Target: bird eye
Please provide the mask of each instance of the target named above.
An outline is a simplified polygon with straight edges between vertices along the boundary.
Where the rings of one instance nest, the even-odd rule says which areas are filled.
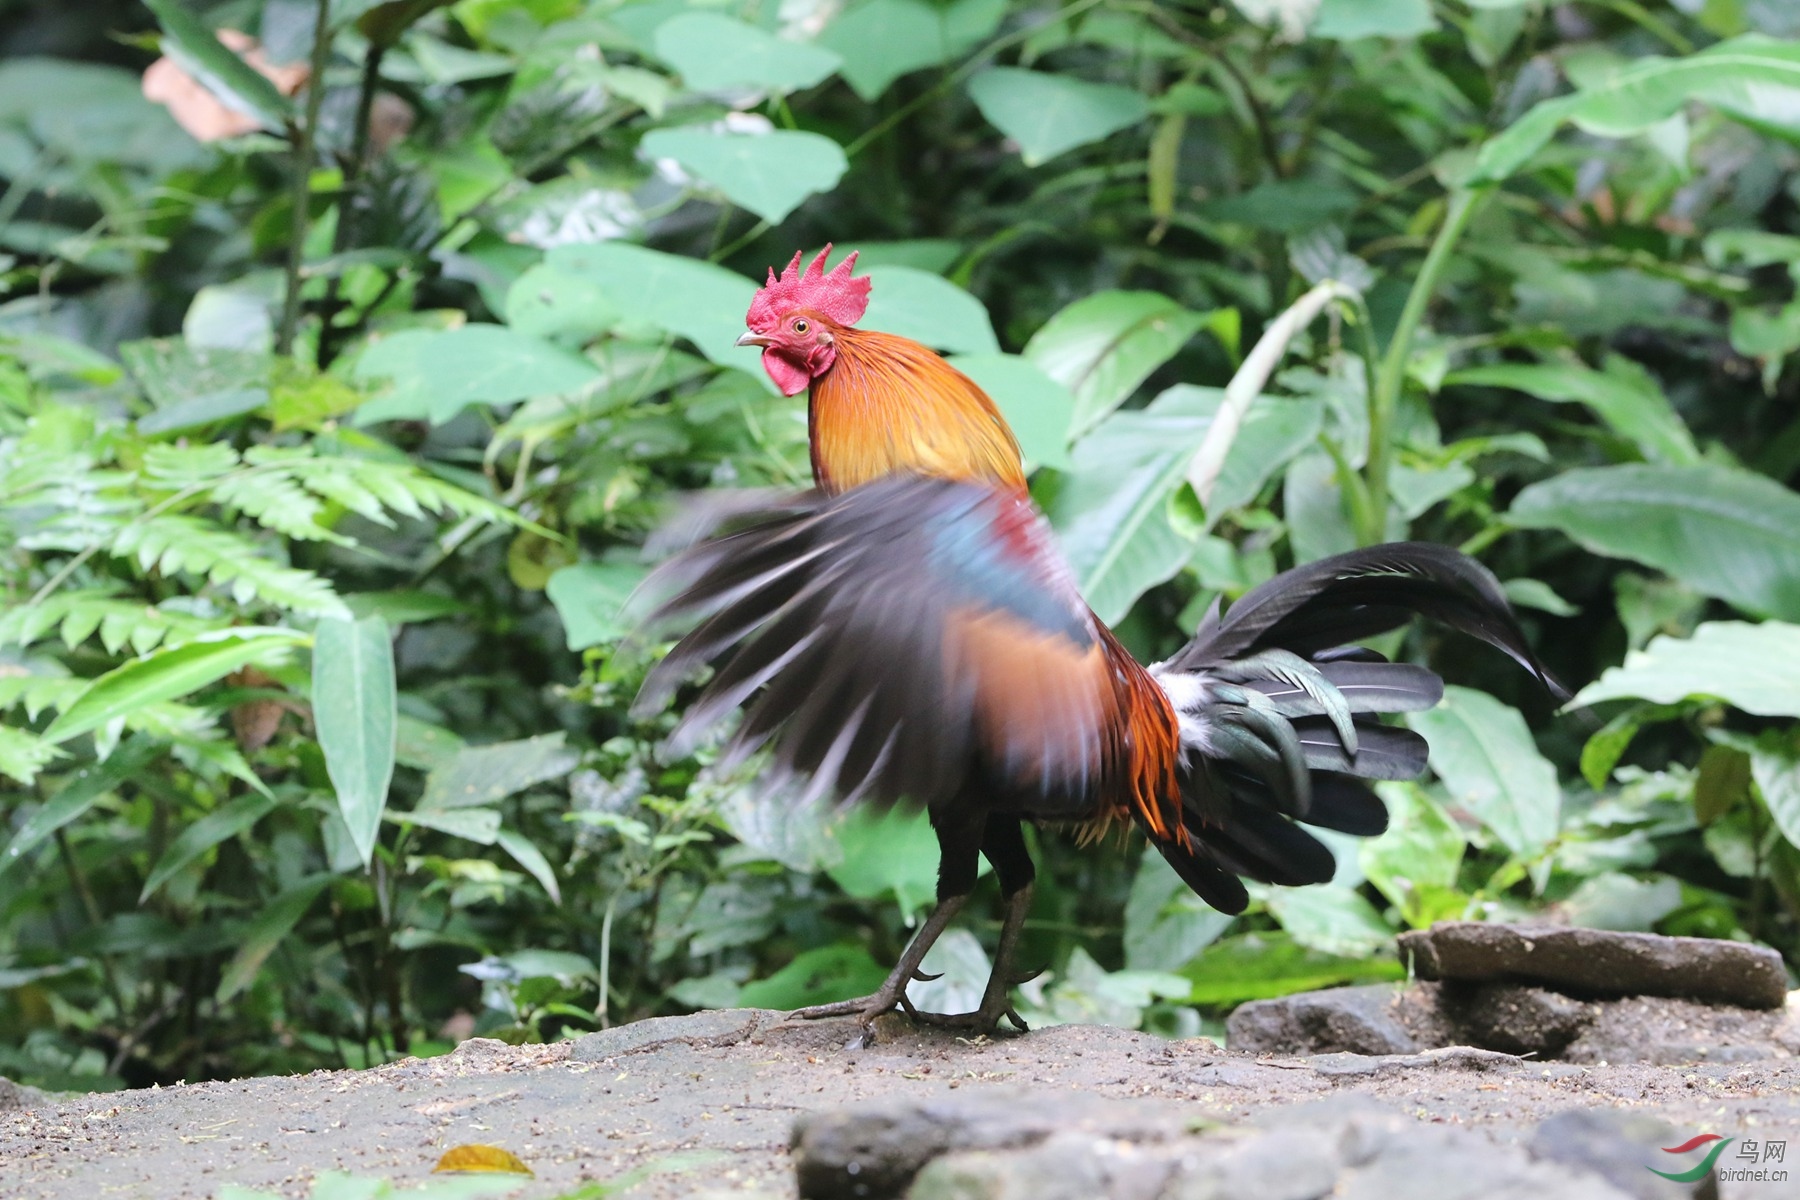
[[[809,323],[803,319],[799,319],[794,322],[792,327],[794,331],[799,334],[804,334],[808,332],[809,328]]]

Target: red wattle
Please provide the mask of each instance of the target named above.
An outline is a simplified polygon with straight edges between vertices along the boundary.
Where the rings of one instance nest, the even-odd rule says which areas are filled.
[[[794,396],[807,389],[811,377],[807,370],[771,348],[764,351],[762,359],[765,370],[785,396]]]

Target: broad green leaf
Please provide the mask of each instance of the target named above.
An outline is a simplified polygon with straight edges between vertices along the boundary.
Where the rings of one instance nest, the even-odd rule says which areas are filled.
[[[269,902],[245,931],[235,953],[223,972],[215,994],[215,1002],[223,1004],[251,983],[271,953],[298,923],[320,893],[331,881],[331,875],[321,874],[309,878],[284,891]]]
[[[939,854],[937,840],[924,813],[896,809],[880,814],[861,808],[851,809],[831,830],[843,850],[842,860],[827,869],[830,876],[846,893],[859,899],[877,899],[892,894],[908,919],[935,897]]]
[[[1123,938],[1127,970],[1178,970],[1227,930],[1236,918],[1211,908],[1195,895],[1154,848],[1146,848],[1133,881],[1124,912]]]
[[[1323,884],[1297,888],[1268,888],[1262,899],[1287,933],[1301,946],[1327,954],[1352,957],[1367,956],[1392,943],[1395,932],[1366,899],[1352,888]]]
[[[887,972],[861,945],[840,943],[805,951],[774,975],[745,985],[739,993],[738,1003],[743,1006],[784,1010],[847,999],[871,993],[885,980]]]
[[[862,327],[902,335],[943,351],[998,355],[1000,349],[983,304],[961,288],[936,274],[903,266],[872,267],[865,273],[873,283],[867,314],[860,323]]]
[[[54,795],[19,826],[0,857],[0,877],[57,831],[83,816],[101,796],[142,769],[159,749],[158,743],[139,735],[129,740],[104,761],[84,767],[72,773]],[[0,729],[0,734],[13,731]]]
[[[1409,924],[1418,925],[1417,900],[1425,889],[1454,889],[1468,841],[1448,815],[1417,785],[1409,783],[1378,784],[1381,797],[1389,808],[1389,827],[1381,836],[1362,842],[1358,856],[1368,880],[1399,909]]]
[[[386,622],[377,617],[354,621],[327,617],[317,624],[313,657],[312,702],[315,726],[341,814],[366,867],[371,859],[394,767],[397,703],[391,633]]]
[[[500,325],[472,324],[444,330],[405,330],[372,343],[358,359],[353,372],[358,379],[389,379],[392,390],[360,406],[354,418],[359,426],[386,420],[426,419],[437,425],[448,421],[470,404],[504,405],[536,396],[576,391],[594,382],[601,374],[589,361],[540,339]]]
[[[1357,194],[1345,188],[1312,180],[1279,180],[1262,183],[1244,193],[1216,198],[1200,206],[1199,213],[1210,220],[1231,222],[1287,235],[1305,233],[1341,220],[1354,210],[1359,199]]]
[[[237,627],[227,631],[203,634],[176,647],[160,649],[124,664],[93,680],[74,703],[61,713],[43,735],[48,742],[59,743],[150,706],[185,696],[250,663],[268,667],[286,658],[289,651],[306,640],[302,634],[287,629],[268,627]]]
[[[655,129],[643,137],[640,153],[652,159],[669,159],[703,181],[716,187],[727,199],[773,224],[783,221],[810,196],[831,190],[849,167],[842,148],[828,137],[811,132],[780,130],[759,134],[724,133],[693,127]]]
[[[1585,928],[1624,931],[1653,932],[1656,923],[1683,905],[1683,884],[1669,875],[1658,875],[1646,880],[1621,873],[1608,873],[1585,880],[1560,906],[1560,914],[1572,924]]]
[[[225,45],[192,14],[188,5],[179,0],[144,0],[163,30],[162,49],[226,107],[256,119],[268,130],[281,131],[292,114],[292,105],[273,84]]]
[[[585,339],[610,330],[621,320],[621,314],[609,300],[605,289],[594,279],[562,269],[547,262],[532,266],[514,282],[507,292],[505,316],[508,326],[517,332],[535,337],[550,337],[560,334],[573,334]]]
[[[1549,142],[1563,123],[1572,122],[1588,133],[1618,138],[1644,132],[1696,101],[1794,132],[1800,132],[1800,106],[1800,45],[1747,34],[1677,60],[1652,56],[1629,62],[1599,83],[1571,95],[1542,101],[1481,148],[1470,183],[1500,182],[1519,170]]]
[[[1285,932],[1245,934],[1218,940],[1179,972],[1195,985],[1187,1001],[1209,1007],[1228,1008],[1244,1002],[1352,983],[1372,982],[1404,978],[1405,970],[1394,958],[1361,956],[1343,957],[1327,954],[1301,946]]]
[[[1514,526],[1558,529],[1593,552],[1631,559],[1659,569],[1704,594],[1724,599],[1754,614],[1800,619],[1800,496],[1764,476],[1713,464],[1675,466],[1631,464],[1569,471],[1524,489],[1515,500],[1505,519]]]
[[[594,645],[617,641],[630,631],[622,616],[625,604],[647,573],[645,565],[635,563],[589,562],[562,568],[551,576],[545,591],[562,620],[569,650],[580,651]]]
[[[1582,403],[1615,432],[1636,445],[1648,461],[1671,464],[1692,464],[1700,460],[1689,431],[1654,379],[1640,365],[1615,354],[1607,359],[1604,371],[1597,371],[1580,363],[1500,364],[1452,372],[1445,380],[1446,385],[1488,386],[1515,389],[1548,401]]]
[[[1672,705],[1692,697],[1715,698],[1753,715],[1800,718],[1800,674],[1794,667],[1800,660],[1800,625],[1771,621],[1758,624],[1739,622],[1709,622],[1699,626],[1690,639],[1656,636],[1645,649],[1628,653],[1622,666],[1608,669],[1598,680],[1582,689],[1572,702],[1575,707],[1628,697]]]
[[[492,804],[528,787],[566,775],[580,760],[579,753],[564,746],[564,736],[561,732],[513,741],[461,748],[451,760],[433,770],[427,778],[419,808],[450,809]]]
[[[1077,147],[1090,144],[1144,119],[1149,113],[1148,101],[1141,93],[1118,85],[1093,83],[1069,75],[994,66],[978,74],[968,84],[969,93],[985,118],[1019,145],[1026,166],[1035,166]]]
[[[947,3],[935,3],[931,0],[865,0],[846,6],[819,37],[819,43],[842,57],[841,74],[862,99],[873,102],[895,79],[914,70],[950,61],[996,31],[1007,9],[1006,0],[951,0]]]
[[[1750,757],[1752,776],[1777,826],[1790,844],[1800,848],[1800,736],[1792,729],[1786,731],[1766,730],[1757,739]]]
[[[1431,32],[1438,27],[1428,0],[1319,0],[1316,17],[1309,33],[1312,37],[1347,40],[1369,37],[1408,38]]]
[[[535,878],[545,890],[555,904],[561,904],[561,894],[559,884],[552,866],[540,850],[524,835],[514,830],[501,829],[497,836],[497,843]]]
[[[718,13],[686,12],[662,23],[654,32],[654,53],[678,72],[687,88],[698,91],[751,88],[785,92],[815,86],[833,73],[843,61],[836,53],[810,44],[783,39],[754,26]]]
[[[1073,448],[1071,468],[1048,506],[1048,515],[1060,534],[1063,552],[1089,605],[1109,624],[1123,617],[1143,591],[1174,576],[1193,552],[1193,539],[1171,525],[1170,507],[1224,394],[1218,389],[1179,385],[1164,392],[1146,410],[1115,413]],[[1314,438],[1323,419],[1323,402],[1280,399],[1261,402],[1250,409],[1221,469],[1208,521],[1253,498],[1268,477]]]
[[[420,806],[408,811],[388,810],[382,814],[382,818],[392,823],[417,825],[484,845],[494,845],[500,835],[501,815],[496,809],[484,808],[437,809]]]
[[[246,832],[278,806],[273,796],[250,794],[231,800],[185,828],[167,848],[150,874],[140,894],[139,903],[144,903],[169,879],[220,843]]]
[[[1430,741],[1430,764],[1448,790],[1453,801],[1479,819],[1514,856],[1527,859],[1541,852],[1557,834],[1562,796],[1554,765],[1541,755],[1519,712],[1481,691],[1450,685],[1437,708],[1407,715],[1406,722]]]
[[[1057,313],[1028,341],[1023,356],[1074,393],[1075,411],[1070,430],[1070,439],[1078,439],[1127,399],[1150,373],[1176,354],[1211,319],[1211,315],[1193,312],[1157,292],[1105,291],[1080,299]]]
[[[994,353],[955,356],[951,362],[984,389],[995,402],[1020,443],[1021,452],[1029,465],[1062,469],[1069,467],[1068,435],[1075,402],[1068,389],[1028,360],[1016,355]]]
[[[605,242],[596,244],[559,246],[547,253],[544,264],[594,284],[610,305],[633,319],[689,340],[705,357],[719,364],[756,370],[756,352],[733,346],[736,339],[745,329],[744,318],[756,290],[755,282],[710,263],[620,242]]]

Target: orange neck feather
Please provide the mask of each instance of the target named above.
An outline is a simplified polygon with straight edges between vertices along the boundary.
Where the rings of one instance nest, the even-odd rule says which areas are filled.
[[[1024,491],[1025,477],[1018,444],[996,406],[980,387],[934,352],[916,341],[890,334],[839,327],[835,329],[837,355],[834,364],[812,382],[809,403],[809,429],[815,482],[826,492],[840,492],[895,472],[910,471],[934,477],[985,481]]]

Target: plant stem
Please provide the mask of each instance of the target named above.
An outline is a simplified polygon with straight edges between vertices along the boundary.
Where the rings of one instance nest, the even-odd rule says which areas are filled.
[[[386,47],[371,43],[366,53],[360,82],[351,155],[344,167],[333,247],[334,254],[353,248],[362,172],[367,165],[371,132],[372,107],[380,82],[380,69]],[[334,351],[333,320],[341,305],[342,275],[334,274],[327,286],[327,292],[321,310],[321,324],[317,360],[321,369],[330,364]]]
[[[1371,399],[1368,457],[1365,472],[1370,502],[1368,521],[1358,531],[1359,542],[1367,546],[1383,539],[1389,499],[1389,479],[1392,463],[1392,426],[1401,395],[1415,335],[1455,247],[1482,204],[1491,193],[1491,186],[1457,190],[1451,195],[1445,219],[1414,282],[1379,369]]]
[[[300,315],[304,248],[309,216],[311,174],[316,150],[316,133],[323,96],[325,71],[329,61],[330,45],[329,0],[318,0],[305,111],[301,126],[297,131],[290,130],[290,139],[294,146],[293,178],[291,195],[292,213],[283,310],[275,347],[276,353],[284,356],[291,353]]]

